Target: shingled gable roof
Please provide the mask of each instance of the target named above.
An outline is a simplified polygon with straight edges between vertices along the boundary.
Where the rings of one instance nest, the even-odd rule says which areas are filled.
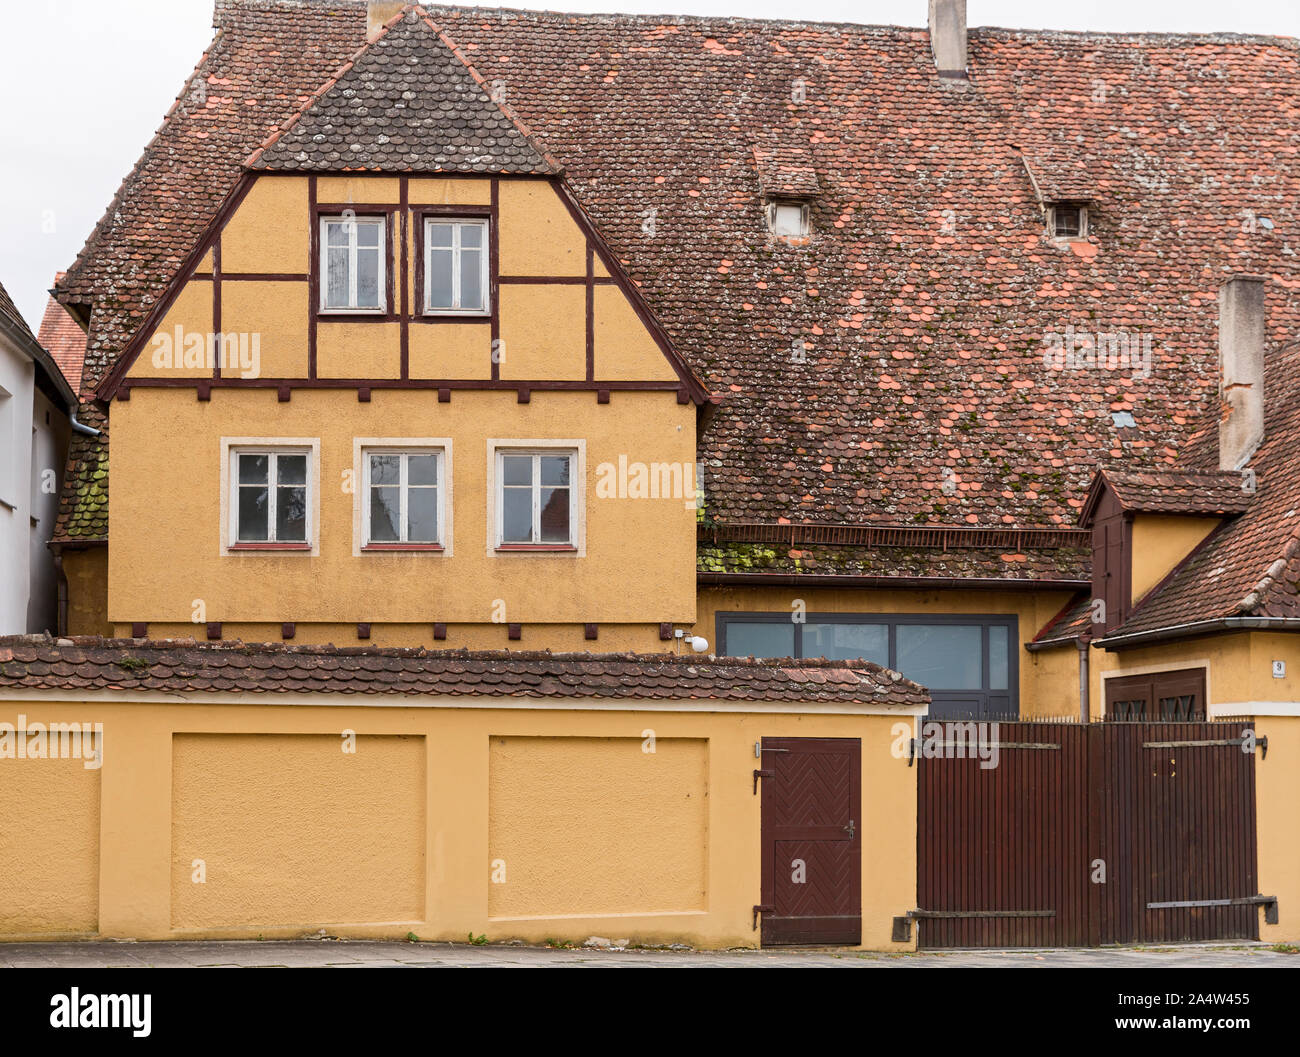
[[[864,661],[717,659],[671,655],[467,651],[229,643],[198,644],[192,640],[152,641],[90,637],[0,636],[0,689],[83,692],[106,691],[203,695],[224,692],[252,694],[273,704],[275,695],[312,693],[361,696],[402,695],[425,697],[610,699],[629,702],[627,707],[701,701],[793,706],[798,710],[826,706],[843,708],[888,707],[915,711],[929,703],[928,691],[898,673]]]
[[[314,95],[308,105],[268,138],[246,163],[251,170],[318,172],[353,171],[553,175],[561,171],[502,101],[494,99],[490,89],[449,39],[420,8],[411,5],[396,16]]]
[[[647,16],[594,16],[429,7],[430,15],[488,83],[505,82],[511,105],[565,168],[567,185],[632,276],[672,340],[724,402],[701,441],[709,517],[718,521],[1034,527],[1074,524],[1099,459],[1172,467],[1186,438],[1218,408],[1215,294],[1224,277],[1240,272],[1278,276],[1267,292],[1271,345],[1300,330],[1300,308],[1284,295],[1300,278],[1286,247],[1299,240],[1300,177],[1292,146],[1300,84],[1296,42],[1269,37],[1082,34],[972,29],[969,83],[940,83],[924,29]],[[218,40],[60,289],[63,300],[95,304],[86,375],[92,386],[116,357],[239,178],[243,164],[365,41],[365,5],[338,0],[218,0]],[[766,233],[753,148],[774,142],[798,144],[812,157],[819,188],[807,244],[790,246]],[[1042,360],[1043,336],[1069,326],[1150,336],[1151,375],[1050,369]],[[1064,247],[1048,241],[1024,157],[1051,171],[1067,158],[1097,196],[1089,240]],[[1111,412],[1132,411],[1136,427],[1116,429]],[[1020,565],[1038,569],[1058,552],[1049,551]]]
[[[1097,471],[1078,522],[1085,527],[1090,524],[1101,496],[1106,488],[1110,489],[1125,512],[1199,516],[1229,516],[1242,513],[1249,508],[1253,495],[1248,477],[1238,472],[1206,470],[1182,470],[1103,467]]]
[[[1246,511],[1214,532],[1137,605],[1126,622],[1099,641],[1104,645],[1139,644],[1146,639],[1226,628],[1271,625],[1300,630],[1300,388],[1292,383],[1300,366],[1300,343],[1271,355],[1266,362],[1265,438],[1248,464],[1256,472],[1256,490]]]

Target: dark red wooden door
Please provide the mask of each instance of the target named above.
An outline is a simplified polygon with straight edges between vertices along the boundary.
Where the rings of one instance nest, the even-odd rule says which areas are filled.
[[[762,739],[762,814],[762,944],[767,945],[812,944],[855,945],[861,943],[861,881],[860,742],[856,739]]]

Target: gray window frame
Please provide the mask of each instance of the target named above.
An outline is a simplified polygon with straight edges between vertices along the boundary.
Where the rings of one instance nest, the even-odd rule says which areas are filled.
[[[795,659],[802,659],[803,625],[808,624],[880,624],[888,627],[888,667],[897,671],[897,625],[981,626],[982,660],[980,689],[950,690],[930,688],[932,697],[931,716],[938,718],[967,719],[1011,719],[1019,716],[1019,617],[1014,614],[953,614],[808,612],[802,622],[794,622],[791,613],[778,611],[719,611],[714,619],[718,655],[727,656],[727,626],[734,623],[793,623],[794,629]],[[1008,636],[1008,686],[1005,691],[990,688],[989,629],[994,626],[1006,627]]]

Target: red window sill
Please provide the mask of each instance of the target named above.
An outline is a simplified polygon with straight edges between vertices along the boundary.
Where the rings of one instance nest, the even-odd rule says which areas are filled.
[[[383,543],[385,544],[369,544],[362,547],[362,552],[427,552],[438,553],[444,551],[444,547],[440,544]]]
[[[311,543],[239,543],[228,546],[228,552],[264,552],[268,551],[293,552],[310,552],[312,548]]]
[[[503,544],[496,547],[498,553],[522,552],[527,553],[535,552],[550,553],[577,553],[577,548],[572,545],[542,544]]]

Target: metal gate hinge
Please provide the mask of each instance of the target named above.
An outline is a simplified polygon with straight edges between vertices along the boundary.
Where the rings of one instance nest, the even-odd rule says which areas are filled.
[[[775,776],[775,771],[768,769],[763,770],[757,769],[753,771],[753,792],[755,796],[758,791],[758,783],[760,778],[767,778]]]

